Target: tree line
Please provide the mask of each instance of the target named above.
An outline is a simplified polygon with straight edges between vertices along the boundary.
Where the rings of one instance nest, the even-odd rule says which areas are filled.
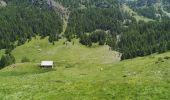
[[[162,53],[167,51],[170,50],[170,20],[165,20],[167,21],[159,22],[152,22],[144,23],[146,22],[141,22],[134,24],[130,25],[128,29],[121,34],[120,35],[120,40],[118,43],[116,48],[122,53],[123,53],[122,58],[122,59],[126,59],[133,58],[139,56],[144,56],[152,54],[158,52],[158,53]]]

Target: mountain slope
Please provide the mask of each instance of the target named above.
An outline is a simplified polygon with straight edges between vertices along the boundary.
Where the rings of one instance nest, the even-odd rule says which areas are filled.
[[[67,41],[71,41],[76,38],[80,39],[80,43],[87,46],[91,46],[95,43],[102,45],[106,44],[110,46],[112,50],[122,53],[122,59],[126,59],[133,58],[139,56],[145,56],[157,52],[161,53],[170,50],[169,33],[169,24],[170,18],[166,15],[169,14],[166,9],[164,9],[165,1],[161,1],[145,0],[141,1],[107,0],[84,0],[86,1],[78,0],[39,0],[32,0],[28,1],[24,0],[10,0],[6,2],[7,6],[0,9],[1,14],[0,17],[0,25],[3,27],[0,27],[0,49],[6,49],[5,52],[9,53],[15,48],[23,44],[28,40],[30,41],[32,37],[34,37],[38,35],[42,38],[49,36],[49,42],[55,44],[55,42],[62,38],[67,38]]]
[[[170,51],[170,21],[165,15],[168,11],[165,6],[161,7],[164,3],[161,4],[154,1],[148,0],[150,3],[145,2],[146,0],[137,0],[140,4],[136,5],[136,2],[132,0],[128,1],[121,0],[55,0],[55,2],[52,0],[6,0],[7,6],[0,8],[0,56],[5,53],[10,53],[16,57],[16,64],[8,66],[0,70],[0,99],[25,100],[35,99],[36,100],[54,100],[58,99],[65,100],[92,100],[114,100],[161,100],[159,99],[167,100],[170,98],[170,84],[169,86],[170,78]],[[43,69],[39,67],[41,60],[52,60],[56,63],[54,69]],[[23,63],[21,59],[28,58],[28,62]],[[157,15],[165,16],[160,18],[155,17],[155,13]],[[133,59],[130,59],[138,56],[146,56]],[[66,10],[66,16],[61,14]],[[121,54],[111,50],[115,50],[121,52]],[[160,11],[160,6],[165,12]],[[126,4],[125,8],[121,7]],[[157,52],[162,53],[164,54],[157,54]],[[123,61],[119,61],[121,57]]]
[[[169,5],[170,3],[166,0],[138,0],[136,1],[126,1],[128,5],[140,15],[156,20],[160,20],[164,18],[165,17],[169,17],[168,10]]]
[[[156,54],[149,56],[137,58],[116,63],[117,64],[109,63],[104,63],[97,59],[103,59],[103,56],[97,56],[101,58],[93,59],[91,63],[89,60],[90,56],[84,56],[95,49],[95,51],[99,51],[104,47],[87,48],[83,46],[76,47],[77,43],[66,51],[72,51],[68,53],[59,50],[60,47],[65,48],[65,44],[64,46],[61,42],[56,43],[56,46],[52,46],[46,47],[47,39],[43,40],[37,40],[35,39],[29,43],[17,48],[13,52],[17,59],[20,62],[20,57],[25,55],[19,55],[22,54],[29,54],[27,57],[33,56],[33,58],[41,55],[35,62],[30,59],[32,61],[30,63],[18,63],[14,65],[9,66],[1,70],[0,71],[0,85],[1,83],[0,92],[0,99],[11,99],[16,100],[35,99],[56,100],[57,97],[60,100],[66,99],[77,100],[82,99],[87,100],[91,99],[110,100],[114,99],[119,100],[125,99],[129,100],[140,99],[140,100],[151,99],[157,100],[164,99],[169,99],[169,92],[170,88],[169,84],[170,78],[169,79],[170,67],[170,60],[168,56],[170,53]],[[47,53],[55,59],[56,65],[53,70],[47,70],[39,68],[38,62],[42,59],[49,58],[43,56],[43,53],[39,53],[35,44],[40,42],[40,47],[42,48],[42,52]],[[80,55],[83,60],[84,61],[76,62],[79,61],[75,58],[78,56],[73,53],[72,48],[77,48],[77,53],[79,53],[80,49],[84,51]],[[65,57],[67,58],[74,57],[73,59],[59,62]],[[28,49],[32,49],[33,53],[32,56]],[[103,51],[107,53],[107,49]],[[100,55],[101,51],[100,53],[95,53]],[[19,51],[19,49],[23,49]],[[52,55],[49,53],[53,53]]]
[[[12,53],[15,57],[17,62],[21,62],[21,59],[25,57],[29,58],[33,63],[38,63],[42,61],[43,60],[52,60],[56,62],[57,63],[80,63],[84,62],[93,63],[111,63],[116,62],[120,60],[120,57],[118,57],[118,53],[110,50],[108,46],[98,46],[98,45],[91,47],[87,47],[80,44],[76,39],[72,42],[67,42],[66,40],[62,39],[57,42],[55,42],[55,45],[48,43],[48,38],[42,39],[39,38],[41,37],[37,37],[35,40],[34,38],[29,42],[24,45],[20,46],[19,46],[12,51]]]

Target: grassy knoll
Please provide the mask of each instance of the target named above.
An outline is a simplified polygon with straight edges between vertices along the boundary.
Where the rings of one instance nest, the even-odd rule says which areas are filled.
[[[146,17],[142,16],[139,15],[126,5],[123,5],[124,10],[126,11],[135,18],[136,18],[137,21],[141,21],[140,20],[147,22],[152,21],[155,21]]]
[[[117,55],[117,52],[110,51],[108,46],[99,46],[87,47],[80,44],[79,44],[78,40],[74,40],[73,39],[74,43],[65,43],[64,45],[65,40],[63,39],[62,39],[57,42],[55,42],[55,45],[49,43],[47,38],[43,39],[39,39],[39,37],[36,38],[38,39],[33,39],[33,40],[29,42],[24,45],[17,47],[12,53],[16,58],[17,62],[20,62],[23,57],[26,57],[30,59],[32,63],[33,62],[34,62],[38,63],[43,60],[52,60],[56,62],[57,63],[78,63],[82,62],[95,63],[111,63],[119,61],[119,58],[114,56]]]
[[[170,97],[170,59],[165,56],[170,56],[170,52],[162,54],[156,54],[149,56],[145,57],[141,57],[120,62],[113,59],[111,63],[110,58],[114,58],[113,57],[114,52],[109,51],[106,46],[98,46],[91,48],[85,47],[77,43],[76,40],[74,46],[68,47],[63,44],[63,40],[58,42],[54,45],[48,44],[47,39],[39,40],[33,39],[32,41],[24,45],[17,48],[12,52],[15,56],[17,60],[17,64],[9,66],[1,70],[0,71],[0,99],[9,100],[168,100]],[[38,62],[45,59],[54,60],[56,63],[56,67],[52,70],[47,70],[38,68]],[[30,58],[31,62],[27,63],[20,63],[20,61],[23,56]],[[39,48],[43,50],[38,52],[37,48]]]

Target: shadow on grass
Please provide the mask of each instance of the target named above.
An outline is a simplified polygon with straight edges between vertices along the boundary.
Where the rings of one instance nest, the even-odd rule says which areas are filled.
[[[40,70],[32,71],[31,72],[27,71],[21,71],[23,72],[16,71],[12,71],[2,72],[1,71],[0,76],[4,77],[11,76],[21,76],[28,75],[39,74],[46,73],[51,71],[55,71],[55,69],[41,69],[40,67]]]

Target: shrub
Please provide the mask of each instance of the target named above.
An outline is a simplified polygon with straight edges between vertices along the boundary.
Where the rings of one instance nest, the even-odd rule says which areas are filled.
[[[75,67],[71,64],[68,64],[64,67],[66,68],[70,68]]]
[[[170,57],[169,56],[166,56],[163,58],[167,60],[170,59]]]
[[[29,62],[30,62],[30,59],[26,58],[28,57],[23,57],[21,60],[22,63]]]
[[[159,57],[158,60],[158,62],[164,62],[163,58],[161,57]]]

